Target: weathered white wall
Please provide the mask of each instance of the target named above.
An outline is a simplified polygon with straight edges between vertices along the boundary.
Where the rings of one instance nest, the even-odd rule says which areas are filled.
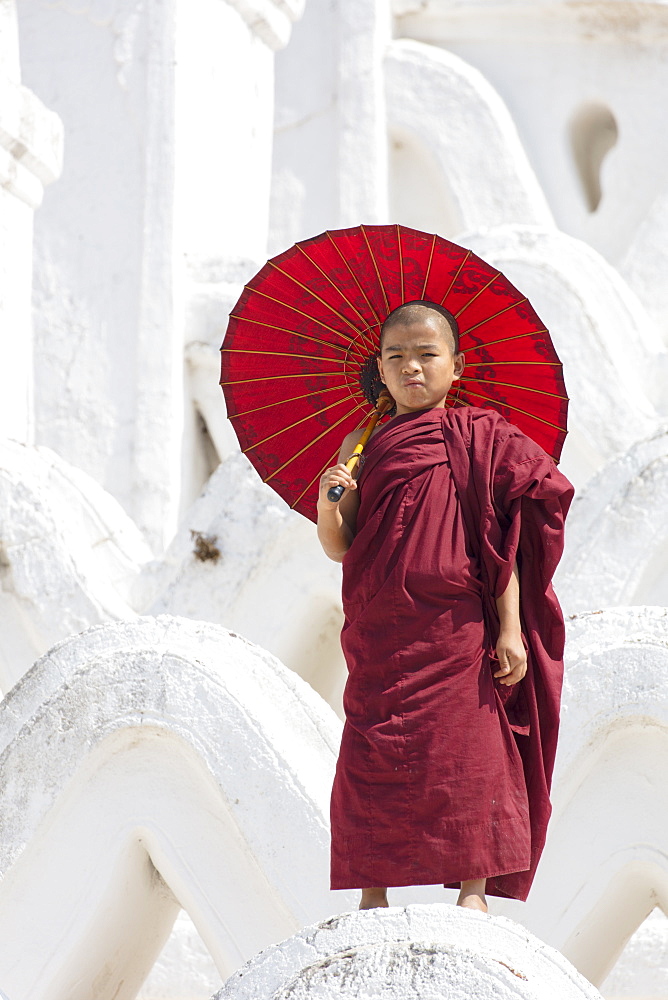
[[[637,997],[640,987],[646,1000],[660,1000],[665,994],[665,985],[668,978],[668,949],[665,944],[668,937],[668,919],[663,911],[657,907],[636,931],[628,943],[622,957],[602,985],[601,991],[608,1000],[622,1000]]]
[[[387,221],[387,142],[385,93],[382,60],[392,30],[389,3],[352,0],[309,0],[304,17],[295,27],[289,48],[276,57],[276,107],[269,251],[276,254],[294,242],[328,229]]]
[[[0,368],[0,433],[25,442],[33,438],[33,348],[31,302],[33,215],[42,200],[44,186],[54,181],[60,172],[62,155],[62,126],[56,115],[47,109],[21,81],[15,0],[0,0],[0,352],[4,360]]]
[[[666,259],[668,252],[666,248],[665,233],[668,226],[668,195],[663,190],[652,204],[647,214],[638,228],[619,265],[620,272],[645,306],[649,314],[668,344],[668,302],[666,296],[666,287],[663,278],[666,268]]]
[[[137,1000],[160,1000],[176,998],[180,1000],[206,1000],[219,989],[221,976],[187,912],[181,910],[176,919],[170,936],[159,957],[137,995]]]
[[[39,215],[35,237],[36,439],[93,477],[119,500],[158,551],[174,536],[180,514],[197,496],[217,460],[198,417],[192,373],[184,364],[184,346],[191,341],[219,344],[231,298],[226,286],[240,282],[265,256],[268,221],[273,102],[273,51],[288,41],[292,20],[300,15],[302,0],[245,4],[211,0],[116,0],[112,4],[22,0],[20,11],[22,66],[26,80],[62,117],[67,137],[63,177]]]
[[[192,505],[164,559],[154,559],[140,531],[114,498],[101,489],[93,479],[69,465],[49,449],[0,442],[0,613],[5,626],[0,631],[0,691],[6,692],[51,645],[92,625],[145,613],[175,613],[222,624],[265,646],[303,677],[340,713],[345,669],[338,639],[341,625],[340,566],[326,559],[317,541],[314,526],[292,510],[261,482],[238,449],[218,467],[199,500]]]
[[[655,198],[665,192],[664,162],[668,153],[668,143],[659,94],[665,90],[668,74],[668,9],[660,2],[626,2],[622,0],[573,4],[550,0],[490,3],[485,0],[394,0],[396,35],[438,45],[466,61],[482,73],[510,109],[523,144],[561,230],[590,244],[613,263],[620,260],[649,211]],[[600,178],[602,197],[596,212],[589,211],[573,146],[572,125],[592,104],[609,110],[616,123],[618,138],[595,172]],[[593,116],[584,131],[584,161],[597,162],[597,144],[606,145],[605,118]]]

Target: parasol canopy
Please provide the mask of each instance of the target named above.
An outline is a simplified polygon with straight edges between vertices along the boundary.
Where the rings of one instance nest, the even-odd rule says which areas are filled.
[[[358,227],[324,233],[298,244],[267,262],[248,283],[231,314],[222,349],[221,381],[228,412],[242,449],[261,476],[293,508],[315,521],[319,477],[336,460],[344,435],[365,425],[381,388],[376,369],[381,325],[393,308],[410,301],[427,300],[444,306],[457,318],[467,367],[447,398],[446,405],[489,407],[498,411],[558,460],[566,434],[567,398],[560,363],[545,326],[528,301],[499,271],[465,248],[440,237],[397,225]]]

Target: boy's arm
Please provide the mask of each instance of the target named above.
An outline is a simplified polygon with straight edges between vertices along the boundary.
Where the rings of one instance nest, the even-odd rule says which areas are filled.
[[[503,684],[508,686],[516,684],[525,676],[527,668],[527,656],[521,634],[520,613],[520,598],[518,568],[515,562],[509,583],[505,591],[496,601],[500,625],[496,650],[499,662],[499,670],[493,675]]]
[[[356,431],[345,437],[339,455],[339,463],[335,466],[327,469],[321,477],[317,510],[318,517],[317,524],[318,537],[326,555],[334,561],[341,562],[354,538],[359,500],[355,480],[345,467],[345,463],[358,441],[360,432]],[[327,493],[330,488],[337,485],[344,485],[346,489],[340,501],[335,503],[327,500]]]

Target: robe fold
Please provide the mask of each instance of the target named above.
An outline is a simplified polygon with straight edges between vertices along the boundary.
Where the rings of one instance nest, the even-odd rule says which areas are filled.
[[[349,673],[344,695],[345,723],[331,801],[331,884],[334,889],[443,883],[447,886],[485,876],[489,894],[526,899],[543,846],[550,810],[549,789],[556,747],[563,662],[564,625],[550,581],[562,552],[564,519],[574,490],[543,450],[493,410],[471,408],[427,410],[395,417],[368,443],[358,482],[360,501],[355,538],[343,561],[343,648]],[[494,680],[498,618],[495,599],[506,590],[516,558],[519,570],[522,632],[528,652],[527,676],[510,689]]]

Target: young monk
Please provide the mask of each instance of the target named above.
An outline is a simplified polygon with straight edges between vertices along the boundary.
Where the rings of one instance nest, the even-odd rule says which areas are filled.
[[[331,800],[332,889],[362,888],[361,909],[387,906],[387,886],[439,883],[460,889],[458,905],[486,911],[486,893],[525,899],[542,849],[550,807],[548,794],[556,744],[563,649],[563,620],[550,581],[561,554],[563,522],[574,491],[545,452],[495,411],[470,407],[446,408],[446,396],[465,368],[455,317],[433,303],[415,301],[392,311],[382,326],[378,370],[397,407],[392,420],[374,431],[356,481],[343,464],[357,443],[359,431],[345,437],[337,463],[321,476],[318,506],[318,536],[328,557],[343,563],[344,626],[341,640],[349,672],[344,698],[346,720]],[[328,501],[327,491],[338,483],[346,488],[340,503]]]

